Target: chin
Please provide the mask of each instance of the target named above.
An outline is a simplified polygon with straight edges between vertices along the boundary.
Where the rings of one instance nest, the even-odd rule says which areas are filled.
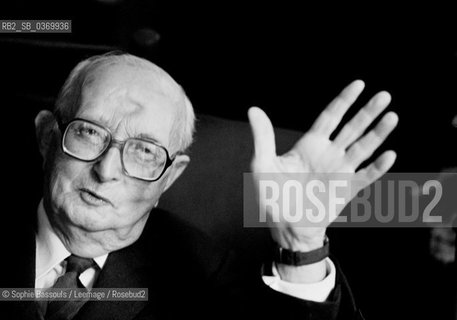
[[[103,217],[105,215],[99,214],[96,210],[92,210],[76,209],[67,216],[73,225],[87,232],[103,232],[104,230],[108,230],[113,227],[109,220]]]
[[[135,242],[139,237],[139,235],[134,235],[130,234],[128,238],[123,239],[118,237],[115,232],[111,230],[96,232],[89,232],[80,229],[76,230],[73,230],[73,239],[78,239],[79,241],[74,240],[67,244],[69,251],[78,256],[91,258],[96,257],[125,248]]]

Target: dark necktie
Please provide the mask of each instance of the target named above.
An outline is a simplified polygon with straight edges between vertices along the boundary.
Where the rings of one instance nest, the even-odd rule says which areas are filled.
[[[95,263],[93,259],[83,258],[73,255],[72,255],[66,259],[67,263],[65,274],[58,278],[53,288],[70,288],[74,289],[79,288],[84,288],[79,279],[80,274],[89,268],[95,266]],[[73,299],[68,301],[50,301],[47,307],[46,316],[46,320],[64,320],[72,319],[87,300],[77,300]]]

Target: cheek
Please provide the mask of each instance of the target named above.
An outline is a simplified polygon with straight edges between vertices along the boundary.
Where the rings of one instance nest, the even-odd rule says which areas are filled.
[[[104,209],[93,209],[89,210],[82,204],[77,191],[75,191],[79,185],[89,183],[97,184],[93,179],[91,172],[91,164],[64,158],[66,156],[61,156],[47,172],[49,172],[45,197],[49,199],[54,212],[66,212],[67,217],[77,225],[83,225],[90,229],[121,228],[133,225],[143,218],[152,209],[159,199],[165,187],[165,179],[155,182],[149,183],[134,179],[126,176],[120,181],[115,182],[111,185],[99,186],[104,189],[116,205],[115,209],[112,208],[107,211]]]
[[[116,235],[118,236],[124,232],[130,234],[135,226],[141,225],[145,223],[145,218],[154,207],[160,197],[163,190],[162,184],[151,184],[146,186],[142,183],[138,184],[137,182],[130,182],[123,185],[123,188],[119,188],[117,191],[118,197],[116,198],[117,202],[117,207],[112,211],[108,212],[102,212],[101,219],[90,216],[84,224],[92,224],[98,226],[93,229],[102,229],[111,228],[116,231]],[[67,197],[64,201],[71,200],[71,197]]]
[[[61,161],[56,161],[53,167],[51,168],[47,184],[48,191],[53,200],[54,205],[59,206],[71,195],[74,189],[74,185],[84,177],[88,174],[90,169],[86,163],[73,161],[69,161],[65,159],[57,159]]]
[[[129,182],[126,186],[124,195],[128,196],[124,199],[123,205],[128,206],[130,210],[150,211],[158,201],[164,189],[165,184],[163,182],[159,182],[145,183],[141,181],[134,180]]]

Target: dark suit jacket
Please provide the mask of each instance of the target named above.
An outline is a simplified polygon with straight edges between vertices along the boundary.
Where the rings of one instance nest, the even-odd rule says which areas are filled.
[[[104,267],[100,273],[94,287],[121,288],[149,288],[149,301],[90,301],[85,304],[74,319],[183,319],[187,318],[210,319],[238,319],[242,318],[257,319],[354,319],[359,316],[346,281],[338,267],[337,284],[326,303],[316,303],[302,300],[278,293],[263,284],[260,272],[261,261],[253,262],[239,254],[215,245],[205,235],[183,223],[164,211],[156,209],[152,212],[141,238],[131,246],[110,254]],[[33,288],[35,276],[35,246],[34,223],[26,223],[26,219],[20,215],[21,211],[17,210],[3,230],[0,244],[3,254],[0,266],[0,288]],[[34,302],[14,302],[9,301],[0,303],[0,319],[37,319],[37,309]]]

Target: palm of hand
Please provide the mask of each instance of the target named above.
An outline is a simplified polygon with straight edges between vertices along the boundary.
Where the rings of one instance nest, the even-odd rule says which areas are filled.
[[[382,92],[373,97],[367,105],[358,112],[356,116],[345,125],[336,138],[332,141],[329,136],[335,130],[344,114],[363,89],[363,82],[355,81],[342,91],[340,95],[331,102],[314,123],[311,129],[300,138],[291,150],[280,156],[276,156],[273,128],[271,122],[263,111],[257,108],[250,108],[249,117],[254,136],[255,154],[251,164],[255,183],[259,180],[263,173],[274,173],[279,182],[297,178],[303,186],[311,180],[323,181],[327,182],[339,174],[344,174],[344,179],[350,184],[357,180],[357,188],[353,189],[348,188],[344,193],[345,203],[349,202],[358,191],[372,183],[384,174],[393,164],[395,160],[395,153],[391,151],[385,152],[374,161],[366,167],[356,171],[362,162],[369,158],[382,143],[396,126],[398,119],[396,115],[392,113],[386,114],[373,130],[364,135],[364,131],[379,114],[386,108],[390,101],[390,97],[386,92]],[[275,217],[270,221],[271,231],[274,239],[283,247],[307,250],[311,247],[321,244],[327,227],[342,211],[344,206],[335,212],[328,212],[329,216],[317,226],[311,226],[302,221],[298,224],[289,223],[286,219],[279,219]],[[265,206],[260,199],[259,207]],[[328,199],[328,192],[322,196]],[[291,204],[291,210],[295,209]]]

